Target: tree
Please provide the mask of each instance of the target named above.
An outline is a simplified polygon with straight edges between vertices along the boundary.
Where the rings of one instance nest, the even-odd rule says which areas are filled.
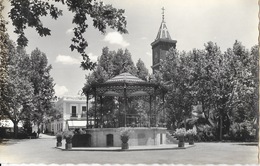
[[[104,47],[102,50],[102,54],[99,59],[99,61],[98,61],[100,66],[105,70],[108,75],[109,79],[110,78],[114,75],[112,70],[112,66],[111,65],[113,57],[115,54],[115,52],[113,51],[109,51],[109,48],[108,47]]]
[[[34,92],[33,103],[34,101],[35,108],[32,112],[31,110],[29,117],[31,117],[31,121],[34,121],[38,126],[43,122],[49,118],[55,118],[57,113],[57,112],[54,108],[53,100],[54,101],[55,100],[54,91],[54,86],[53,79],[50,74],[50,70],[52,69],[52,65],[48,65],[48,61],[47,56],[43,53],[37,48],[36,49],[32,51],[30,58],[31,64],[31,66],[30,71],[31,69],[30,82],[32,83]]]
[[[2,109],[6,107],[6,104],[4,100],[3,99],[3,92],[7,85],[8,74],[7,71],[8,52],[8,36],[6,33],[6,28],[5,26],[7,23],[2,15],[2,12],[4,8],[3,4],[3,0],[1,0],[0,3],[0,40],[1,38],[0,45],[0,119],[4,118],[5,114],[4,116]]]
[[[259,104],[259,68],[259,47],[260,46],[256,45],[251,48],[250,59],[251,61],[250,70],[252,74],[252,87],[254,87],[254,93],[252,94],[251,101],[251,105],[250,103],[252,110],[254,110],[251,115],[253,118],[253,120],[256,131],[255,136],[256,134],[256,140],[259,140],[259,110],[258,112]]]
[[[258,94],[257,90],[258,86],[258,54],[258,46],[252,47],[251,52],[250,52],[243,46],[241,42],[235,41],[233,48],[229,48],[225,54],[229,60],[230,64],[229,72],[232,74],[232,83],[234,86],[232,93],[232,98],[229,102],[229,113],[232,124],[250,124],[250,128],[257,129],[256,125],[257,121],[258,99]],[[247,131],[250,132],[252,131]]]
[[[94,0],[54,0],[56,3],[65,5],[68,7],[68,11],[72,12],[74,15],[72,22],[75,26],[73,29],[74,35],[71,40],[72,44],[70,45],[71,51],[76,50],[82,56],[83,60],[81,66],[83,69],[90,70],[94,69],[96,63],[90,61],[90,57],[86,54],[85,50],[88,45],[87,41],[84,37],[85,32],[88,27],[88,17],[93,20],[93,26],[99,30],[103,35],[106,31],[106,28],[109,27],[115,29],[121,33],[127,33],[126,26],[126,20],[124,15],[124,10],[115,8],[110,5],[106,5],[101,1],[98,2]],[[18,36],[17,42],[19,46],[27,46],[28,40],[24,34],[24,30],[28,27],[34,28],[40,36],[44,36],[51,35],[51,30],[43,26],[41,19],[44,16],[50,15],[53,19],[56,19],[62,15],[62,11],[55,6],[53,2],[46,1],[42,0],[30,1],[32,0],[9,0],[11,3],[11,10],[9,15],[15,28],[15,32]]]
[[[119,75],[120,74],[124,72],[129,72],[131,74],[136,76],[136,74],[137,70],[132,60],[131,54],[126,48],[124,52],[122,49],[119,49],[113,57],[112,60],[112,64],[113,76]]]
[[[161,61],[161,65],[159,73],[162,76],[161,85],[166,88],[167,92],[165,96],[165,101],[166,99],[165,106],[167,111],[168,117],[168,127],[171,126],[175,128],[181,126],[179,125],[184,125],[186,128],[186,119],[191,116],[191,110],[193,102],[192,93],[191,81],[190,66],[190,59],[185,52],[180,53],[175,49],[170,49],[166,56],[165,60]]]
[[[14,126],[14,137],[17,138],[18,128],[18,122],[26,118],[26,113],[33,109],[34,105],[33,104],[33,89],[32,85],[30,81],[30,61],[29,57],[22,48],[15,48],[13,44],[10,41],[9,48],[8,58],[7,65],[7,69],[8,77],[6,81],[6,85],[1,89],[1,99],[3,100],[3,104],[1,106],[1,111],[13,122]]]
[[[247,121],[252,121],[256,107],[257,96],[255,84],[257,79],[256,71],[257,71],[257,58],[252,53],[250,54],[240,42],[236,41],[233,46],[233,48],[229,48],[224,54],[222,54],[219,47],[212,42],[205,43],[205,50],[197,50],[195,49],[190,53],[193,60],[193,69],[191,74],[193,75],[192,83],[196,100],[201,107],[202,114],[205,120],[206,124],[211,126],[216,129],[214,135],[219,137],[220,141],[224,135],[230,135],[230,128],[233,123],[241,123]],[[257,48],[252,49],[257,50]],[[258,51],[251,51],[256,52]]]
[[[143,80],[148,81],[148,70],[145,66],[144,62],[143,62],[140,58],[136,64],[137,72],[137,76]]]

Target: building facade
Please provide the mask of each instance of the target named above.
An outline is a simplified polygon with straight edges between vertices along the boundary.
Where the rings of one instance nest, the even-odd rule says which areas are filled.
[[[70,129],[82,128],[86,128],[86,120],[87,110],[86,97],[79,96],[81,97],[65,97],[59,98],[57,102],[55,104],[56,109],[58,109],[61,114],[61,117],[51,122],[46,125],[47,132],[51,132],[55,134],[58,132],[63,131]],[[90,105],[90,100],[89,103]]]

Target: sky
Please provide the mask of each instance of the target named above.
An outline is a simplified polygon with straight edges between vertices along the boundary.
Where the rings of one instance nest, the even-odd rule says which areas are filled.
[[[237,39],[248,49],[257,44],[258,38],[258,4],[257,0],[104,0],[104,4],[111,4],[117,8],[124,9],[127,22],[127,26],[128,34],[120,34],[113,30],[108,28],[106,34],[101,34],[98,30],[93,28],[91,19],[85,37],[89,44],[86,51],[92,60],[96,61],[101,54],[103,48],[107,46],[111,51],[121,49],[129,49],[135,64],[140,59],[144,62],[150,73],[152,72],[151,68],[152,62],[152,50],[150,44],[154,41],[160,26],[162,19],[162,7],[165,7],[164,15],[167,27],[172,39],[177,41],[176,48],[180,51],[190,51],[195,48],[200,49],[204,49],[204,44],[210,41],[217,43],[223,53],[227,48],[231,48]],[[55,20],[48,18],[43,18],[43,25],[51,29],[51,36],[41,37],[34,30],[30,28],[26,30],[25,34],[29,40],[29,44],[26,48],[28,55],[36,48],[38,48],[47,55],[49,63],[53,68],[50,73],[54,79],[56,95],[60,97],[65,96],[75,96],[79,94],[86,81],[84,76],[90,72],[80,69],[81,56],[75,52],[71,52],[69,47],[71,43],[73,23],[72,22],[72,14],[68,12],[66,6],[58,5],[59,8],[63,10],[63,16]],[[15,41],[17,37],[13,32],[14,29],[9,21],[7,28],[11,39]],[[4,13],[7,19],[7,12],[11,9],[7,2]]]

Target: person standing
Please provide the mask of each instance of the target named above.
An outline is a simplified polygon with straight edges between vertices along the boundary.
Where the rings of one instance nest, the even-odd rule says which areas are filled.
[[[40,128],[39,127],[37,132],[38,134],[38,138],[39,138],[41,130],[40,132]]]

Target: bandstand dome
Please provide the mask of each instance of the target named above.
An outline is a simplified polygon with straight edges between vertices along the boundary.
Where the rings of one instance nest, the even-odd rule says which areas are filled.
[[[124,97],[125,94],[126,96],[127,97],[140,96],[144,96],[153,95],[157,86],[157,85],[153,83],[147,82],[137,77],[130,74],[130,73],[125,72],[108,80],[104,83],[99,84],[95,84],[97,95],[104,96],[115,96]]]

